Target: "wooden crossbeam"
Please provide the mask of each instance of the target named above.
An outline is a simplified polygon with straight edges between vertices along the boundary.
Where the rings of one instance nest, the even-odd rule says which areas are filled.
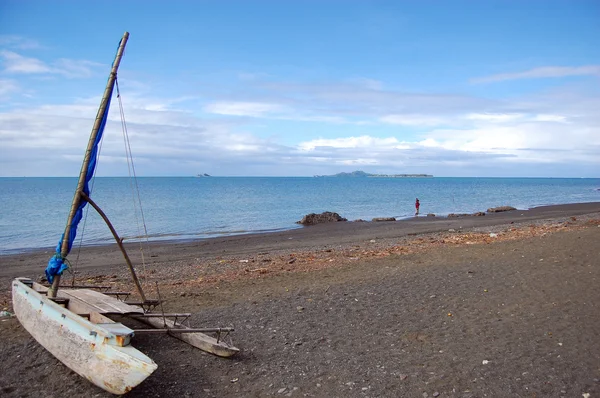
[[[70,300],[69,298],[57,297],[53,298],[48,298],[52,301],[60,305],[62,305],[67,306]]]
[[[134,333],[139,333],[156,334],[163,333],[210,333],[229,332],[234,331],[234,328],[158,328],[154,329],[134,329]]]
[[[164,318],[171,317],[178,317],[187,318],[191,316],[193,314],[189,313],[167,313],[163,314],[159,313],[146,313],[142,315],[137,315],[135,316],[148,317],[166,317]]]

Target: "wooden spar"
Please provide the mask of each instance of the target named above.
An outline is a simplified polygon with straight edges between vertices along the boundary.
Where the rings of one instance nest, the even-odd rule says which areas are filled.
[[[163,313],[165,314],[159,313],[146,313],[142,315],[135,315],[138,316],[150,318],[152,317],[157,318],[168,318],[172,317],[179,318],[188,318],[193,314],[189,313]]]
[[[229,357],[233,356],[239,352],[238,348],[232,346],[221,340],[200,332],[182,332],[182,330],[189,329],[193,329],[177,323],[173,320],[159,317],[152,317],[138,316],[138,314],[131,314],[127,316],[149,325],[159,330],[166,329],[168,334],[193,346],[202,350],[221,357]],[[220,328],[221,331],[233,331],[233,328]],[[210,331],[217,332],[219,328],[212,328]]]
[[[146,298],[134,268],[126,251],[123,245],[122,240],[118,235],[108,218],[105,214],[95,202],[87,195],[83,192],[80,192],[80,194],[84,200],[85,200],[96,210],[106,223],[109,228],[119,247],[122,253],[130,271],[133,280],[136,286],[136,288],[141,297],[142,301],[146,303]]]
[[[88,145],[80,173],[77,188],[75,192],[72,204],[64,234],[61,249],[61,255],[63,258],[67,256],[69,249],[69,240],[71,225],[82,199],[81,194],[83,191],[87,171],[91,160],[91,156],[96,139],[102,123],[102,120],[110,99],[112,95],[114,83],[116,79],[118,68],[129,36],[129,32],[125,32],[120,43],[108,80],[106,88],[89,138]],[[55,298],[60,284],[61,275],[55,275],[52,285],[48,293],[48,297]]]
[[[68,289],[84,289],[82,288],[89,289],[98,289],[100,290],[105,289],[107,290],[112,288],[112,286],[108,285],[79,285],[73,284],[75,285],[66,285],[62,287],[63,289],[67,288]],[[45,285],[40,285],[48,288],[51,286]],[[104,294],[110,294],[110,292],[104,292]]]
[[[211,333],[230,332],[235,330],[232,328],[184,328],[186,329],[180,328],[164,328],[160,329],[133,329],[135,333],[155,334],[166,333]]]

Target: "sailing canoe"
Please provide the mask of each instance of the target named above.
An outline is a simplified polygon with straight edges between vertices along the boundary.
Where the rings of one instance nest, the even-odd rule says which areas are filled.
[[[96,324],[62,306],[33,289],[21,279],[15,279],[12,284],[13,309],[22,326],[45,348],[70,369],[99,387],[114,394],[124,394],[139,384],[157,369],[157,363],[133,347],[128,345],[133,334],[132,330],[119,323]]]

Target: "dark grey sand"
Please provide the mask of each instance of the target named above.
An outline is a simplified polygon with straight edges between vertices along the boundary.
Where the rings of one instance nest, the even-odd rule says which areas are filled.
[[[565,397],[600,396],[600,203],[548,207],[456,219],[422,218],[397,222],[320,225],[279,233],[230,237],[194,242],[150,245],[149,266],[137,269],[151,276],[144,280],[158,281],[168,310],[192,312],[195,326],[235,326],[234,343],[242,350],[239,356],[228,360],[210,356],[167,336],[136,336],[133,344],[156,361],[160,369],[128,395],[134,397],[285,397],[445,397]],[[37,344],[14,318],[0,320],[0,395],[12,397],[101,397],[110,396],[70,371]],[[121,287],[126,280],[119,253],[112,247],[85,249],[77,266],[78,278]],[[1,303],[10,311],[9,291],[11,278],[18,276],[37,277],[43,271],[51,250],[0,257]]]

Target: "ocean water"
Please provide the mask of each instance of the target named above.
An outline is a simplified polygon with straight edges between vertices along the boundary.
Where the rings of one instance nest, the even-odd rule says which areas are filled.
[[[191,240],[225,235],[284,230],[302,227],[295,223],[306,214],[333,211],[350,220],[384,217],[408,218],[414,216],[414,200],[418,197],[421,203],[421,214],[434,213],[439,216],[451,213],[471,213],[497,206],[508,205],[523,209],[544,205],[600,201],[600,179],[507,178],[386,178],[242,177],[143,177],[137,179],[144,216],[143,220],[133,205],[138,202],[131,193],[134,182],[128,178],[99,177],[95,179],[92,197],[108,216],[122,238],[130,240],[143,235],[144,219],[150,240]],[[77,178],[0,178],[0,254],[13,253],[55,246],[64,230]],[[83,234],[83,245],[99,245],[113,243],[112,235],[95,210],[88,206],[88,212],[78,230],[78,239]]]

